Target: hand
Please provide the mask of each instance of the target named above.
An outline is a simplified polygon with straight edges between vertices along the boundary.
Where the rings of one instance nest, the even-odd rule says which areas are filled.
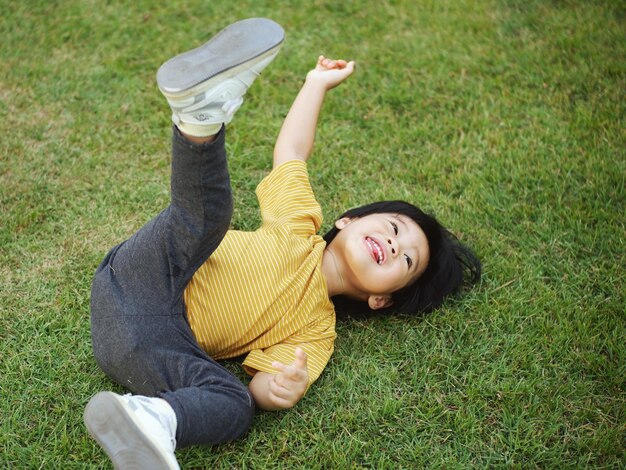
[[[320,54],[315,68],[308,73],[306,78],[307,82],[313,82],[320,83],[324,86],[326,90],[332,89],[338,85],[354,72],[355,61],[348,62],[342,59],[335,60],[327,58]]]
[[[296,359],[292,364],[288,366],[277,361],[272,362],[272,367],[279,371],[269,382],[269,400],[276,406],[280,408],[291,408],[304,396],[308,383],[307,355],[302,349],[297,348],[295,352]]]

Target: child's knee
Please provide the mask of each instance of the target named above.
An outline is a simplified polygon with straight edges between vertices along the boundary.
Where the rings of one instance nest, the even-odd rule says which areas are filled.
[[[223,435],[217,439],[221,442],[226,442],[238,439],[247,433],[252,424],[255,413],[255,402],[246,385],[238,381],[230,381],[227,383],[222,384],[222,389],[217,393],[222,397],[221,404],[221,421],[223,424]]]
[[[132,377],[137,368],[142,368],[149,362],[150,350],[142,334],[121,316],[100,318],[92,318],[92,345],[95,360],[99,367],[111,378],[118,383],[132,389]]]
[[[226,197],[219,203],[219,208],[210,219],[208,226],[211,230],[209,235],[222,239],[228,230],[229,230],[232,218],[234,208],[232,196]]]
[[[224,194],[219,200],[211,201],[211,210],[205,209],[202,211],[198,209],[191,210],[185,207],[179,207],[175,205],[171,205],[165,213],[169,218],[170,224],[170,228],[173,232],[177,240],[184,240],[191,244],[198,243],[203,246],[209,243],[217,246],[229,229],[233,213],[233,202],[232,197],[229,192],[228,195]]]
[[[231,424],[229,433],[222,438],[224,442],[235,440],[244,436],[249,430],[253,421],[256,407],[253,399],[246,386],[243,386],[244,390],[234,398],[230,405],[232,405],[230,415],[226,420]]]
[[[244,434],[248,431],[252,424],[255,414],[256,409],[256,405],[254,400],[252,396],[247,387],[246,387],[246,396],[243,403],[242,410],[243,408],[244,428],[242,434]]]
[[[227,443],[243,437],[249,430],[253,421],[255,410],[254,402],[244,384],[227,383],[214,383],[199,387],[189,387],[172,392],[183,411],[182,414],[177,414],[181,428],[177,431],[178,447],[186,447],[194,445],[211,445]]]

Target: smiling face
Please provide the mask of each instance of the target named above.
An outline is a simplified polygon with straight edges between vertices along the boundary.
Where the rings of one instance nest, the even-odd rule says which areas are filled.
[[[332,252],[340,269],[346,296],[368,301],[370,308],[376,309],[391,306],[391,294],[414,282],[427,268],[429,257],[429,248],[426,236],[420,227],[409,217],[397,214],[379,213],[356,218],[341,218],[335,224],[339,232],[328,247]]]

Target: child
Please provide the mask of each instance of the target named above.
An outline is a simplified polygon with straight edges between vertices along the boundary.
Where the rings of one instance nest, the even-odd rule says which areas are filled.
[[[355,63],[320,57],[314,69],[310,71],[284,122],[274,149],[273,170],[257,187],[263,222],[256,232],[228,231],[232,210],[231,193],[224,145],[226,128],[255,77],[276,57],[285,35],[281,27],[270,20],[254,18],[231,25],[201,47],[178,56],[163,64],[156,75],[158,84],[173,112],[173,147],[170,205],[128,240],[111,249],[95,273],[91,300],[93,352],[105,374],[137,395],[96,394],[85,408],[85,424],[118,468],[178,468],[174,448],[198,444],[216,444],[235,439],[248,431],[256,406],[266,410],[292,408],[321,373],[333,352],[335,311],[331,298],[344,303],[346,298],[375,310],[392,307],[428,310],[458,288],[464,278],[454,252],[475,260],[430,217],[404,202],[377,203],[345,213],[324,240],[316,234],[323,218],[309,184],[305,163],[312,150],[317,120],[325,94],[352,74]],[[252,377],[248,388],[215,360],[248,354],[242,365]]]

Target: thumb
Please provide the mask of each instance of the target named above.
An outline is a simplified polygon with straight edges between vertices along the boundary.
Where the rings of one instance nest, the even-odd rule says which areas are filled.
[[[303,349],[299,348],[298,347],[295,351],[295,356],[296,358],[294,362],[294,366],[301,369],[307,369],[307,355]]]

